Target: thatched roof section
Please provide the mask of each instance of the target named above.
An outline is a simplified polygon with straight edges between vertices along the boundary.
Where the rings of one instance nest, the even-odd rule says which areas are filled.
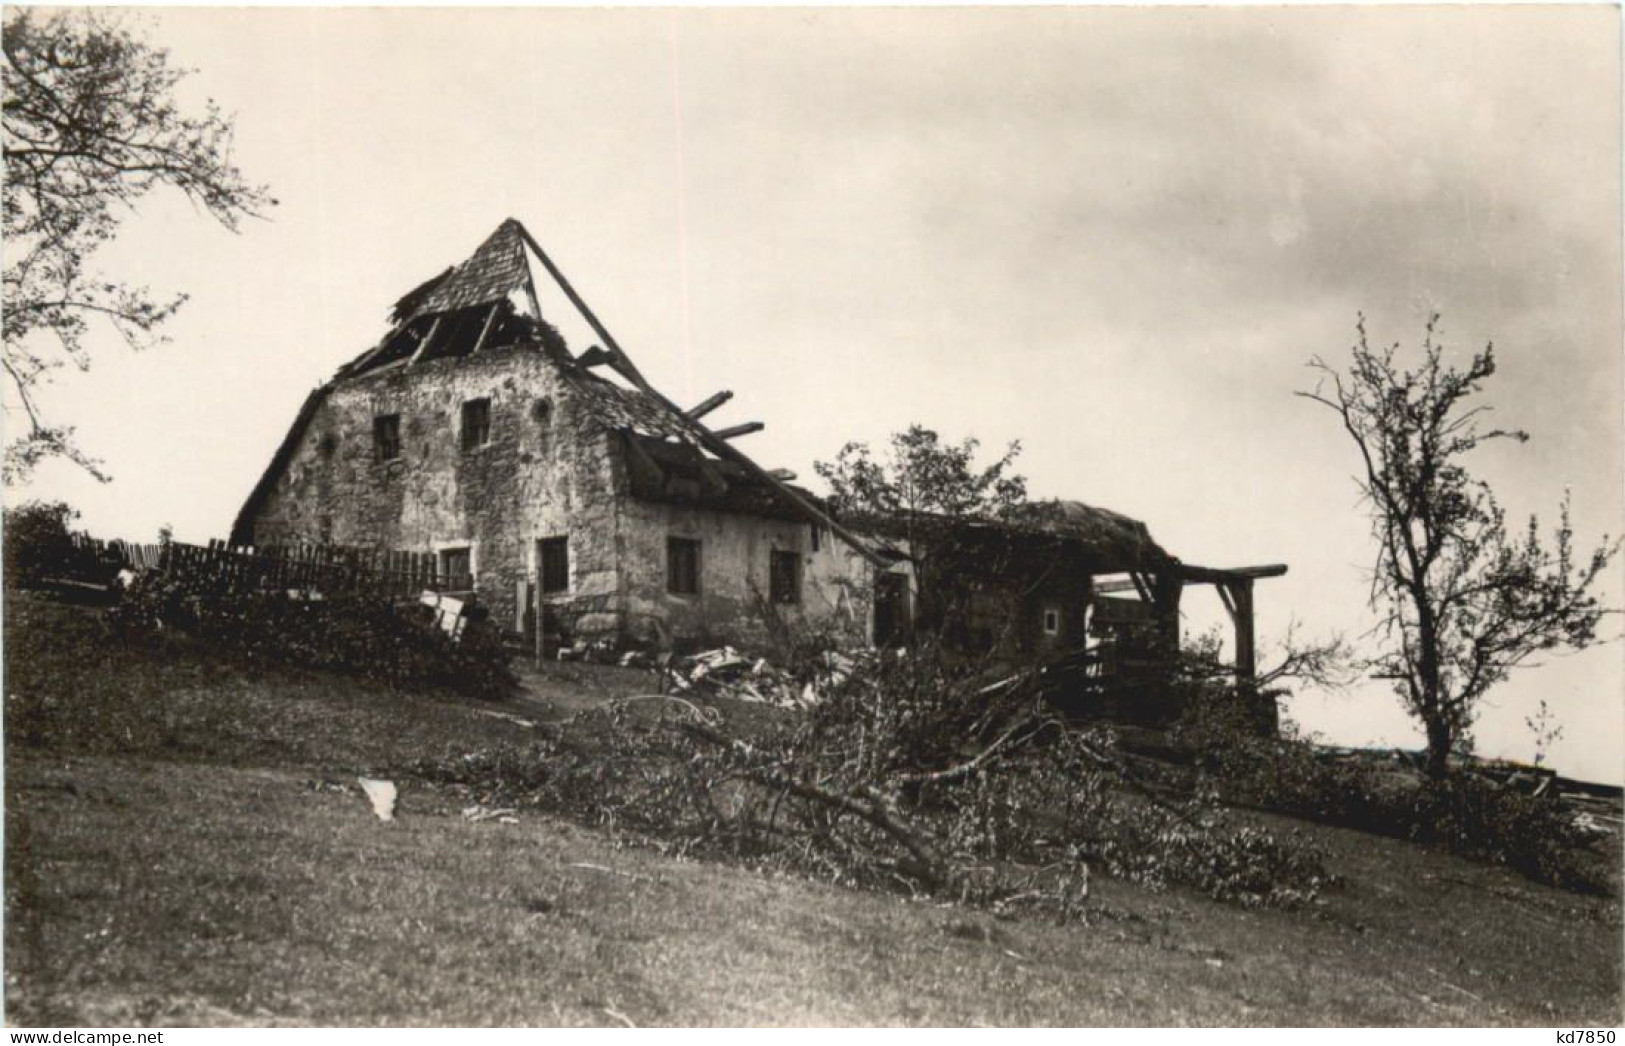
[[[1101,557],[1142,565],[1149,565],[1169,558],[1168,553],[1154,541],[1146,524],[1110,510],[1089,505],[1073,500],[1050,500],[1027,505],[1008,526],[1059,536],[1084,546]]]
[[[1057,500],[1029,504],[1007,519],[960,518],[918,513],[911,518],[866,514],[845,514],[846,521],[856,529],[893,540],[912,539],[928,542],[946,540],[968,547],[1014,546],[1079,557],[1093,574],[1158,568],[1173,558],[1152,538],[1145,524],[1120,514],[1078,502]]]

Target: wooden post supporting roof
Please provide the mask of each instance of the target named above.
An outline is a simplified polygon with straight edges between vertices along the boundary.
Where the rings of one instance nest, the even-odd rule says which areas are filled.
[[[1253,595],[1253,578],[1242,578],[1224,583],[1229,595],[1229,602],[1234,608],[1232,615],[1235,637],[1235,664],[1237,683],[1244,688],[1252,686],[1257,676]]]
[[[1238,686],[1249,690],[1254,686],[1257,676],[1257,656],[1253,590],[1255,581],[1285,575],[1288,568],[1284,563],[1225,569],[1211,568],[1180,563],[1175,570],[1182,583],[1213,584],[1231,618],[1234,632],[1235,668]]]
[[[1183,580],[1178,570],[1164,568],[1156,571],[1153,577],[1153,600],[1156,616],[1162,633],[1161,638],[1169,651],[1178,652],[1180,648],[1180,606],[1183,588]]]
[[[651,386],[627,357],[616,341],[525,227],[521,223],[519,231],[525,243],[537,257],[568,298],[612,353],[611,365],[631,383],[685,423],[702,447],[719,457],[737,464],[756,480],[768,485],[810,520],[823,524],[874,566],[885,569],[889,562],[865,541],[724,440],[719,438],[702,424],[687,416],[682,410]]]

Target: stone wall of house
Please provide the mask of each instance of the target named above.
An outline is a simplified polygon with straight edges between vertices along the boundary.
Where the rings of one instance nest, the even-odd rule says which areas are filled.
[[[534,349],[504,348],[467,356],[388,366],[336,383],[307,425],[298,446],[253,520],[253,541],[261,545],[303,541],[441,553],[467,548],[480,600],[498,624],[521,632],[533,627],[520,593],[535,593],[541,539],[568,538],[569,590],[541,596],[567,638],[603,639],[658,644],[657,616],[682,645],[766,641],[771,551],[793,551],[802,558],[800,602],[774,605],[779,619],[792,628],[833,628],[852,642],[866,642],[871,630],[871,566],[847,546],[811,524],[646,501],[631,497],[623,444],[596,419],[554,362]],[[701,548],[699,593],[690,595],[668,592],[667,541],[671,536],[698,540]],[[464,450],[461,428],[465,402],[489,399],[489,441]],[[374,430],[375,418],[399,415],[400,454],[382,460]]]
[[[570,592],[548,598],[572,633],[615,632],[619,623],[617,490],[625,486],[608,434],[589,417],[552,361],[533,349],[509,347],[460,358],[435,359],[383,368],[337,383],[307,427],[300,444],[254,521],[254,541],[268,544],[303,540],[417,551],[469,548],[479,597],[497,622],[511,628],[521,621],[516,595],[520,581],[535,580],[538,539],[568,535]],[[463,403],[489,398],[489,441],[465,451],[461,436]],[[375,445],[374,418],[399,414],[400,456],[382,461]]]
[[[860,556],[820,527],[816,540],[812,523],[778,520],[628,498],[622,505],[623,576],[628,639],[643,644],[659,640],[655,619],[665,622],[679,647],[709,646],[727,642],[761,645],[772,632],[769,612],[790,629],[831,628],[852,643],[866,642],[870,626],[870,567]],[[672,593],[668,584],[668,539],[676,537],[700,542],[699,582],[697,594]],[[795,603],[770,603],[770,564],[772,551],[792,551],[801,557],[800,599]]]

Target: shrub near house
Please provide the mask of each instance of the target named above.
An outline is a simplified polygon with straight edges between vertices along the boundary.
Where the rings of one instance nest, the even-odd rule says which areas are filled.
[[[170,628],[249,658],[352,673],[390,685],[425,684],[440,686],[474,697],[497,699],[510,695],[516,685],[500,635],[485,622],[475,621],[454,640],[425,614],[424,607],[364,588],[324,597],[297,590],[277,589],[238,592],[225,577],[184,571],[142,572],[125,590],[112,616],[127,637],[138,638]]]

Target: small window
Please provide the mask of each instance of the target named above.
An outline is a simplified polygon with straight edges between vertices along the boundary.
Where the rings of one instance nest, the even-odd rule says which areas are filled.
[[[461,427],[462,450],[472,450],[486,445],[490,440],[490,400],[486,398],[465,401],[462,406]]]
[[[667,586],[670,593],[682,595],[694,595],[699,593],[700,563],[700,544],[698,540],[670,537],[667,544]]]
[[[773,550],[770,554],[770,599],[775,604],[799,604],[801,600],[801,587],[802,561],[798,552]]]
[[[467,547],[443,549],[439,553],[439,570],[441,582],[452,589],[472,588],[472,564],[471,549]]]
[[[533,419],[543,428],[547,428],[552,418],[552,404],[549,398],[543,397],[534,402],[532,408]]]
[[[566,592],[569,588],[568,537],[556,537],[542,540],[538,543],[539,553],[539,570],[541,590],[543,594]]]
[[[1046,635],[1054,636],[1060,633],[1060,611],[1054,608],[1045,608],[1043,612],[1043,630]]]
[[[374,417],[374,434],[375,450],[379,461],[388,461],[398,459],[401,454],[400,425],[400,416],[391,414]]]
[[[822,526],[817,523],[810,524],[811,539],[811,550],[816,553],[821,550],[822,540]]]

